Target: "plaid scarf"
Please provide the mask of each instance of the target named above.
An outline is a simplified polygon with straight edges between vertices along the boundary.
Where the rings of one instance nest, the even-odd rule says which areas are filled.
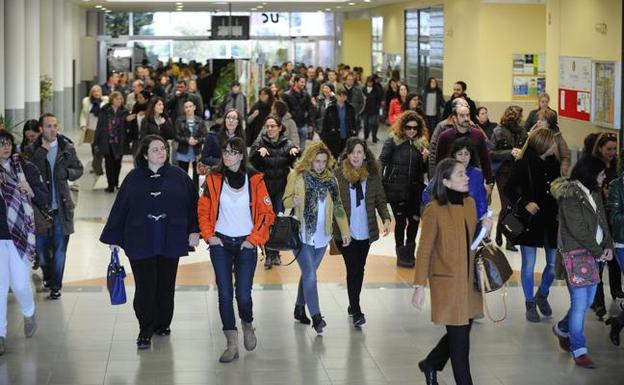
[[[4,166],[0,166],[0,193],[4,200],[6,206],[7,222],[12,239],[22,259],[31,262],[34,260],[35,252],[35,223],[33,209],[31,203],[31,199],[28,194],[21,191],[19,187],[19,181],[25,179],[18,154],[14,154],[9,162],[10,170],[7,170]]]
[[[334,206],[336,207],[341,205],[338,193],[338,189],[336,180],[332,173],[327,169],[320,175],[314,172],[304,171],[303,176],[306,188],[304,207],[304,222],[306,239],[311,239],[316,231],[318,210],[318,201],[324,201],[329,193],[333,201]]]

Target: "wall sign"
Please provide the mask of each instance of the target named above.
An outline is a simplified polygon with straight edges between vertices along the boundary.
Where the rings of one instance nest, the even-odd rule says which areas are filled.
[[[249,40],[250,32],[250,21],[249,16],[211,16],[211,35],[213,40]]]
[[[561,56],[559,59],[559,115],[565,117],[586,121],[590,121],[591,115],[591,109],[592,65],[591,58],[583,57],[569,57]]]
[[[512,75],[512,99],[517,100],[536,99],[539,94],[545,91],[546,83],[545,71],[546,61],[545,54],[513,54],[512,59],[513,66]]]

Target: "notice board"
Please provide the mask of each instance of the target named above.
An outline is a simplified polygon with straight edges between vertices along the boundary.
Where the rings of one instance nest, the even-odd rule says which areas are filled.
[[[536,100],[538,95],[545,91],[546,84],[545,69],[546,63],[545,54],[512,54],[513,67],[512,74],[512,99],[517,100]]]
[[[591,97],[592,77],[592,62],[591,58],[583,57],[571,57],[561,56],[559,59],[559,106],[558,110],[560,116],[586,121],[590,121],[592,101]]]
[[[620,129],[620,116],[621,112],[620,108],[621,88],[620,67],[621,63],[614,61],[594,61],[592,64],[592,107],[591,120],[597,125],[604,127]]]

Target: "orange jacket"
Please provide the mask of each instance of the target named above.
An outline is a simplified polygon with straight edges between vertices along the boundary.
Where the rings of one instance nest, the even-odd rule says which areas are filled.
[[[274,221],[275,217],[271,201],[265,185],[262,173],[249,174],[249,181],[251,193],[250,202],[250,207],[253,225],[252,233],[245,239],[255,246],[262,245],[267,242],[269,235],[269,230]],[[219,210],[219,202],[223,180],[223,175],[220,173],[211,173],[207,175],[204,191],[198,202],[198,214],[200,231],[203,239],[207,242],[210,237],[214,236]]]
[[[395,98],[391,100],[389,107],[388,113],[388,117],[390,125],[394,124],[395,120],[400,116],[401,112],[401,103],[399,99],[400,98]]]

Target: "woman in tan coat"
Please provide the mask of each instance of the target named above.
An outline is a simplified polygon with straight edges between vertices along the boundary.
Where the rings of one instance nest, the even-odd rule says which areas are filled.
[[[474,236],[477,223],[475,202],[468,194],[468,178],[462,163],[454,159],[448,158],[439,163],[433,176],[431,194],[433,199],[426,207],[422,216],[422,230],[417,252],[415,279],[415,289],[412,300],[414,306],[419,310],[423,307],[425,296],[424,285],[430,283],[432,320],[436,324],[446,326],[447,332],[425,359],[418,364],[420,369],[425,374],[427,384],[437,384],[437,371],[441,371],[450,357],[456,385],[472,385],[469,362],[469,335],[473,318],[482,312],[482,297],[474,285],[474,252],[470,251],[470,245]],[[491,218],[483,218],[482,224],[488,232],[492,225]]]

